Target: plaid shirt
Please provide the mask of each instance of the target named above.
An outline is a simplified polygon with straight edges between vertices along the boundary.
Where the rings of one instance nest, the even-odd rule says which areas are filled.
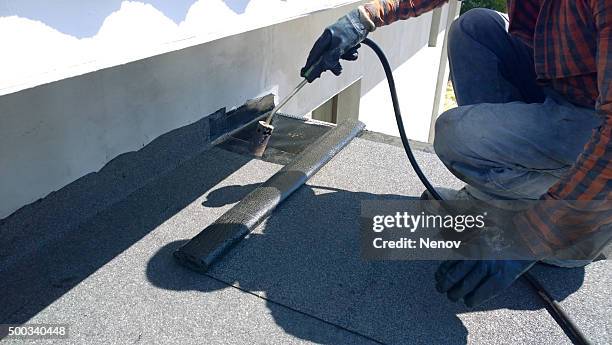
[[[612,192],[612,0],[507,0],[510,19],[509,31],[534,49],[535,68],[539,82],[554,89],[575,104],[586,107],[594,107],[603,118],[603,124],[595,130],[571,169],[540,199],[544,201],[515,219],[517,229],[528,242],[535,254],[543,257],[574,244],[590,235],[604,232],[605,225],[612,223],[610,202],[602,202],[596,205],[576,202],[582,200],[609,200]],[[397,20],[415,17],[443,4],[447,0],[374,0],[363,7],[376,26],[387,25]]]

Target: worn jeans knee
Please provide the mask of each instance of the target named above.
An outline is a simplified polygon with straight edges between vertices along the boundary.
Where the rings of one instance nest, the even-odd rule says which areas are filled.
[[[442,113],[435,122],[435,134],[433,146],[436,153],[441,160],[446,164],[452,161],[456,161],[461,159],[463,155],[461,151],[461,145],[462,141],[459,134],[457,132],[458,124],[461,118],[461,113],[460,108],[453,108]]]

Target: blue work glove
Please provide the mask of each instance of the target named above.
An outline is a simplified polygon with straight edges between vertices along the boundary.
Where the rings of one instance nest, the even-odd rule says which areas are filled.
[[[356,8],[327,28],[315,43],[309,54],[306,64],[301,70],[301,76],[311,82],[320,77],[323,72],[329,70],[337,76],[341,74],[342,70],[340,63],[340,59],[355,61],[358,57],[357,51],[360,47],[360,42],[364,40],[369,32],[365,20],[359,10]]]
[[[455,302],[462,299],[469,308],[480,304],[495,296],[511,285],[514,281],[531,268],[535,263],[535,261],[502,260],[498,261],[491,260],[485,261],[479,261],[460,260],[456,261],[445,261],[439,267],[435,275],[437,290],[442,293],[446,293],[450,300]]]

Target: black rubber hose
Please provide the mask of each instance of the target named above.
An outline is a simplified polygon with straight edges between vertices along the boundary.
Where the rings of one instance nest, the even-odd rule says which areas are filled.
[[[442,201],[442,198],[428,180],[420,168],[415,158],[406,135],[400,108],[394,79],[391,67],[382,49],[374,42],[370,39],[366,38],[362,43],[371,48],[377,56],[382,64],[389,87],[396,120],[401,140],[406,154],[415,172],[420,180],[434,199]],[[558,324],[576,345],[590,344],[581,331],[567,315],[558,303],[556,303],[545,289],[533,276],[527,272],[523,274],[524,278],[544,303],[548,306],[548,310]]]
[[[418,164],[410,147],[405,131],[394,80],[392,70],[388,61],[382,49],[374,42],[370,39],[366,38],[362,43],[371,48],[381,61],[388,82],[396,120],[401,140],[407,156],[418,177],[429,192],[436,200],[442,200],[441,196],[440,196],[423,173]]]
[[[523,276],[527,282],[538,295],[548,306],[548,310],[555,320],[557,322],[570,338],[575,345],[589,345],[590,343],[578,327],[577,327],[559,304],[541,284],[537,279],[527,272]]]

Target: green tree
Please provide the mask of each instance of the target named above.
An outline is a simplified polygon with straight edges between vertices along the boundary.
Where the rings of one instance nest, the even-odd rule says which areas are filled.
[[[464,13],[470,9],[482,7],[483,8],[487,8],[502,12],[506,12],[506,0],[464,0],[462,6],[461,13]]]

